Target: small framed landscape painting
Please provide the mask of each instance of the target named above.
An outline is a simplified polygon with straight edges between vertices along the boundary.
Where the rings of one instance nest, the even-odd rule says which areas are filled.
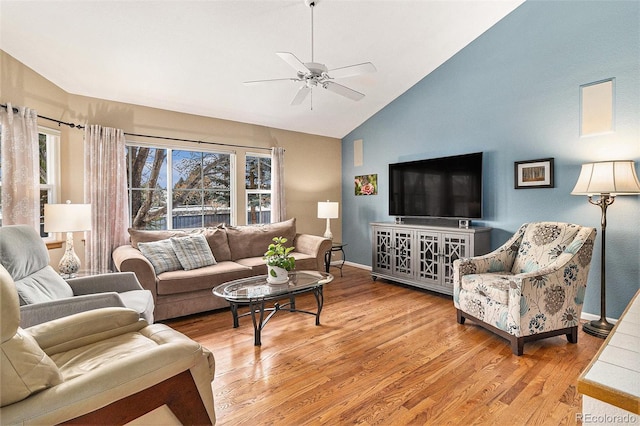
[[[371,174],[365,175],[355,176],[354,180],[355,184],[355,195],[377,195],[378,186],[377,181],[377,174]]]
[[[543,159],[514,162],[514,168],[515,178],[514,176],[515,189],[540,188],[554,188],[554,177],[553,173],[554,167],[554,158],[547,158]]]

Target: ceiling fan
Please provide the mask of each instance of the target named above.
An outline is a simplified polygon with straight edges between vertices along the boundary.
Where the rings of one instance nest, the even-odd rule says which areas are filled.
[[[376,71],[375,66],[370,62],[363,63],[329,70],[326,65],[322,63],[314,62],[313,12],[313,9],[320,0],[304,0],[305,4],[311,9],[311,62],[302,63],[294,54],[287,52],[277,52],[276,54],[288,64],[296,71],[296,77],[263,80],[245,81],[244,85],[282,81],[292,81],[296,83],[302,83],[297,93],[291,102],[291,105],[300,105],[312,91],[313,87],[320,87],[327,90],[355,101],[362,99],[366,95],[333,81],[339,78],[351,77],[367,73],[371,73]]]

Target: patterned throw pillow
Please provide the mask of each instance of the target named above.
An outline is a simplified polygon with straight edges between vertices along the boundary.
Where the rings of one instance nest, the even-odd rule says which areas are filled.
[[[179,261],[184,270],[190,270],[217,264],[205,236],[201,234],[195,234],[184,237],[174,237],[170,239],[171,243]]]
[[[150,261],[154,268],[156,275],[164,272],[178,270],[182,269],[181,264],[177,257],[170,239],[153,242],[143,243],[138,243],[138,248],[143,255]]]

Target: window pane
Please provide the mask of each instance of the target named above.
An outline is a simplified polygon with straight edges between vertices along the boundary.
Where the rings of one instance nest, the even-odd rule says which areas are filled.
[[[181,228],[189,228],[202,227],[203,215],[202,191],[198,190],[173,190],[172,224],[174,229]]]
[[[50,202],[50,190],[46,189],[40,189],[40,209],[39,218],[40,232],[40,236],[44,238],[49,235],[44,230],[44,205]]]
[[[218,190],[219,191],[209,190],[204,192],[205,205],[204,208],[205,213],[203,226],[215,226],[221,223],[230,224],[230,191]]]
[[[167,229],[166,217],[167,211],[167,164],[166,160],[167,150],[163,149],[131,146],[127,150],[127,169],[130,192],[131,226],[135,229]]]
[[[172,153],[172,185],[174,189],[185,188],[202,188],[202,153],[189,151],[173,150]]]
[[[155,190],[131,190],[131,195],[132,203],[140,207],[132,214],[131,223],[133,228],[138,229],[167,229],[167,205],[166,203],[167,191],[159,189]]]
[[[130,187],[136,189],[152,188],[167,189],[167,183],[166,179],[167,173],[167,164],[166,160],[167,150],[163,149],[142,147],[129,147],[127,154],[127,163]]]
[[[271,190],[271,157],[246,156],[245,173],[245,185],[246,189],[258,189]]]
[[[40,178],[40,184],[48,184],[47,173],[47,135],[39,132],[39,156]]]
[[[260,166],[259,171],[260,169],[260,188],[266,190],[271,190],[271,158],[267,157],[260,157],[259,162]]]
[[[224,189],[229,190],[231,189],[230,158],[231,158],[229,154],[215,153],[203,153],[203,166],[204,188],[211,189]]]
[[[270,223],[270,194],[250,193],[246,195],[248,200],[247,209],[247,223],[251,224]]]
[[[246,156],[245,179],[245,185],[246,189],[258,189],[259,169],[259,163],[257,157]]]

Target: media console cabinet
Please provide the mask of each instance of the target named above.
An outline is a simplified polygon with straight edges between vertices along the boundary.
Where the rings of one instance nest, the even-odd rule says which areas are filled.
[[[372,231],[372,279],[382,278],[450,295],[453,293],[453,260],[485,254],[490,251],[490,227],[475,227],[465,228],[408,224],[384,223],[371,223]]]

